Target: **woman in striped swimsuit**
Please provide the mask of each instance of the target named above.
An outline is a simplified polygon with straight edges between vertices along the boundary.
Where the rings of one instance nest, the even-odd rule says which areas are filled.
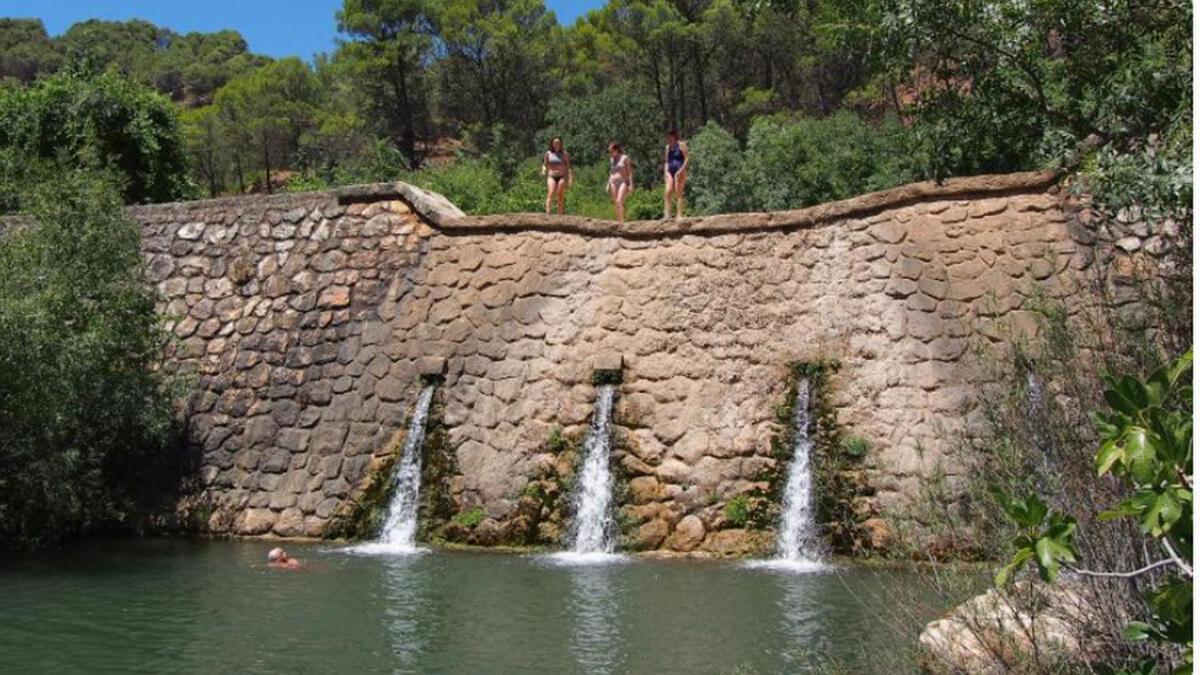
[[[687,179],[687,172],[689,157],[686,144],[680,140],[677,130],[671,129],[667,135],[667,142],[664,161],[664,212],[665,218],[671,218],[671,203],[673,195],[676,202],[676,217],[683,217],[684,207],[684,195]]]
[[[545,203],[545,213],[550,215],[553,202],[557,199],[558,214],[563,215],[565,204],[565,190],[570,187],[573,180],[572,169],[569,155],[563,150],[563,142],[561,137],[555,137],[551,140],[548,151],[544,155],[543,160],[542,175],[547,177],[547,195]]]

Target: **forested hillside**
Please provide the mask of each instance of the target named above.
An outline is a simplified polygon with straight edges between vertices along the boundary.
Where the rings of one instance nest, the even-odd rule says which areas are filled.
[[[310,61],[255,56],[235,31],[181,34],[146,22],[85,21],[51,39],[39,20],[0,20],[0,76],[13,87],[31,86],[66,67],[109,70],[156,90],[176,103],[184,126],[194,195],[312,188],[402,178],[441,190],[473,212],[541,209],[537,156],[550,136],[561,134],[577,165],[586,168],[602,160],[607,141],[621,141],[634,161],[638,183],[648,188],[658,180],[663,131],[677,126],[695,151],[691,198],[696,207],[708,212],[798,207],[923,178],[1057,166],[1083,167],[1102,183],[1118,173],[1129,189],[1177,200],[1187,190],[1179,177],[1190,173],[1191,6],[1183,1],[1015,3],[945,3],[934,0],[613,0],[564,27],[540,0],[345,0],[336,14],[339,47]],[[602,168],[584,169],[568,206],[578,213],[604,209]],[[631,199],[631,216],[655,216],[659,199],[643,189]]]

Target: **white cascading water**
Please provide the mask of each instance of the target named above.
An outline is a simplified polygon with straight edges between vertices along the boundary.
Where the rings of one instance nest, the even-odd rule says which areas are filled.
[[[577,478],[574,500],[574,521],[571,551],[578,554],[610,553],[613,548],[612,533],[613,519],[611,511],[613,485],[614,481],[609,464],[612,409],[616,393],[616,386],[611,384],[599,385],[589,432],[584,445],[582,465]]]
[[[418,524],[419,499],[421,483],[421,458],[426,429],[426,421],[436,385],[428,384],[422,391],[413,412],[399,464],[394,473],[394,486],[385,524],[378,542],[389,548],[398,550],[415,549],[416,536]]]
[[[812,478],[810,463],[813,441],[811,437],[810,384],[808,378],[798,381],[792,421],[793,427],[793,455],[783,496],[783,509],[777,545],[777,555],[779,559],[790,562],[805,563],[817,562],[823,557],[813,511]]]

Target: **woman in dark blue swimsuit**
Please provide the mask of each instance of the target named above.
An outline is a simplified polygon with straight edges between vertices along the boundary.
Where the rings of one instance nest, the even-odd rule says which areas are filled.
[[[689,156],[686,144],[679,139],[679,134],[674,128],[667,133],[667,143],[665,152],[664,171],[665,186],[664,190],[664,218],[671,218],[671,203],[673,195],[676,202],[675,217],[683,217],[684,211],[684,193],[686,185]]]

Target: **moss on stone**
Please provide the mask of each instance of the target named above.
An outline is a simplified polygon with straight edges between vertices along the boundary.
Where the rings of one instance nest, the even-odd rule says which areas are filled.
[[[391,479],[394,467],[401,455],[406,435],[406,431],[402,429],[396,432],[378,462],[368,473],[364,489],[358,497],[347,501],[341,506],[331,519],[325,530],[326,537],[333,538],[356,540],[371,538],[377,534],[382,526],[394,484]]]
[[[485,516],[485,510],[481,507],[477,507],[467,511],[458,513],[453,516],[453,521],[457,524],[469,528],[473,528],[482,522]]]
[[[456,453],[449,443],[448,432],[443,420],[443,405],[436,391],[426,422],[426,433],[422,451],[422,481],[419,538],[424,542],[434,538],[439,528],[455,514],[456,509],[451,482],[458,470]]]
[[[860,466],[870,449],[870,443],[862,438],[846,435],[838,424],[832,404],[832,375],[840,369],[840,362],[834,359],[815,360],[790,364],[787,391],[784,401],[775,409],[780,431],[772,438],[772,457],[777,461],[773,469],[763,471],[759,479],[770,485],[762,496],[767,501],[771,516],[763,526],[765,509],[748,517],[748,527],[768,527],[776,525],[788,466],[792,458],[795,431],[792,425],[799,381],[809,380],[810,433],[813,443],[811,463],[817,518],[834,552],[846,554],[864,553],[862,525],[864,519],[855,507],[857,500],[867,494],[869,489]]]

